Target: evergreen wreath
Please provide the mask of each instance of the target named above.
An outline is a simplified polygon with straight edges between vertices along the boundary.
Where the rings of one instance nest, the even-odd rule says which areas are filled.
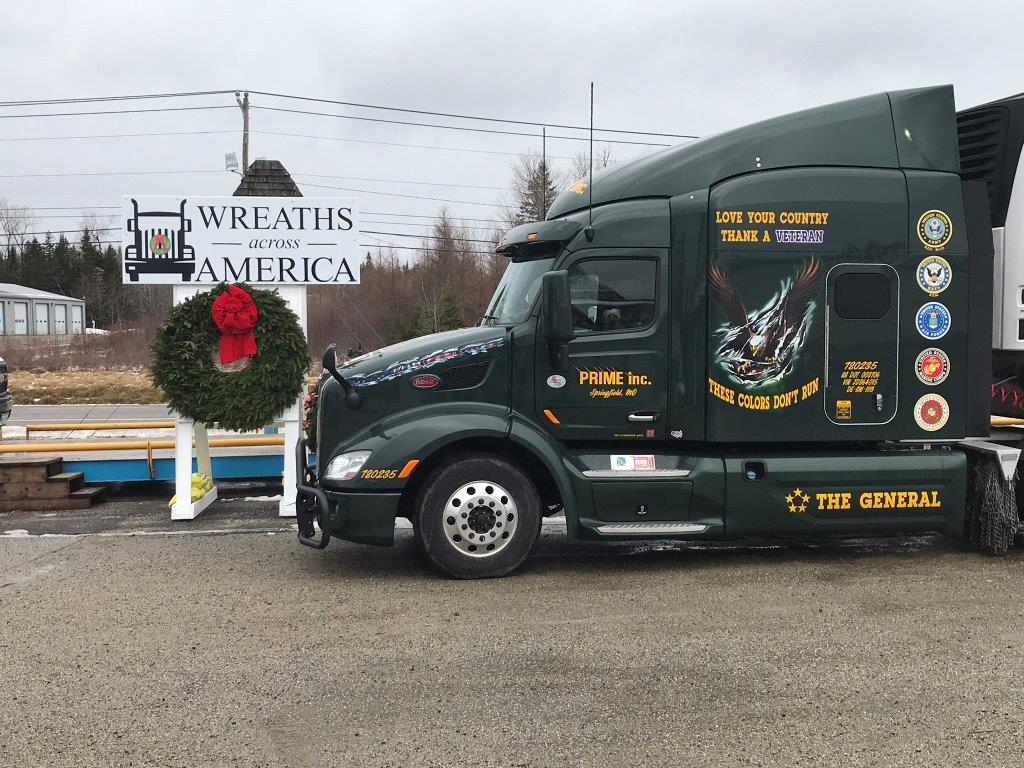
[[[165,394],[170,408],[187,418],[206,424],[218,423],[224,430],[251,431],[263,427],[296,402],[305,382],[305,374],[310,364],[308,345],[296,315],[276,292],[238,285],[252,297],[258,311],[258,318],[254,329],[257,351],[243,370],[226,372],[218,368],[216,360],[221,335],[211,316],[212,303],[229,288],[223,282],[208,292],[198,294],[173,308],[167,320],[157,333],[152,346],[153,360],[151,371],[153,381]]]

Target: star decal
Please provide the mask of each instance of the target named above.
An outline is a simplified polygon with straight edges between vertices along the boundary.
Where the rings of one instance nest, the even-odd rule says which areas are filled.
[[[788,509],[790,513],[802,513],[806,512],[809,501],[809,495],[798,487],[785,496]]]

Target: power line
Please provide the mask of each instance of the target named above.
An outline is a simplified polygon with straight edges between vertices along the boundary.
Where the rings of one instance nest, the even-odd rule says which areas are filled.
[[[133,137],[159,137],[193,135],[232,134],[237,134],[237,130],[228,130],[207,130],[185,131],[157,132],[126,133],[120,134],[105,134],[62,136],[11,137],[5,138],[0,138],[0,142],[17,142],[63,140],[96,139],[126,138]]]
[[[376,191],[352,188],[346,188],[312,183],[303,181],[302,184],[309,187],[376,195],[425,200],[440,202],[460,204],[478,205],[497,208],[502,208],[500,204],[477,201],[473,201],[449,199]]]
[[[55,172],[20,174],[0,174],[0,178],[46,178],[137,175],[177,175],[200,174],[224,174],[224,170],[153,170],[151,171],[110,171],[88,172]],[[381,183],[389,183],[407,185],[417,185],[507,191],[511,188],[480,185],[469,185],[453,183],[415,181],[411,180],[385,179],[359,177],[337,176],[296,172],[293,177],[308,176],[316,178],[360,180]],[[373,194],[391,194],[377,192],[369,190],[351,190]],[[490,204],[473,201],[453,201],[477,204]],[[308,186],[319,186],[311,183]]]
[[[117,101],[191,97],[230,94],[236,92],[232,90],[211,90],[209,91],[197,91],[111,96],[63,98],[56,99],[34,100],[6,101],[0,102],[0,107],[11,106],[33,106],[51,104],[62,104]]]
[[[278,98],[298,100],[386,111],[391,111],[432,116],[539,127],[545,126],[555,128],[575,130],[589,130],[588,126],[511,119],[413,109],[360,103],[252,90],[248,90],[250,94],[262,95]],[[599,132],[654,136],[673,138],[699,138],[699,136],[680,134],[619,129],[608,129],[595,127],[594,130]]]
[[[81,210],[104,209],[120,209],[120,206],[107,205],[105,206],[45,206],[25,207],[25,210]]]
[[[296,175],[318,178],[364,181],[384,183],[394,183],[414,185],[437,186],[459,188],[492,190],[503,191],[511,191],[510,187],[504,187],[481,185],[473,185],[453,183],[440,183],[363,177],[339,176],[302,172],[300,170]]]
[[[380,244],[370,244],[360,243],[358,247],[363,248],[377,248],[386,247],[401,250],[408,250],[419,251],[428,250],[421,247],[396,245],[382,241]],[[492,256],[496,254],[492,251],[475,251],[468,250],[459,252],[468,254]]]
[[[75,112],[12,114],[0,115],[0,119],[13,119],[47,117],[56,117],[125,114],[156,113],[170,112],[236,109],[235,105],[210,105],[190,107],[186,106],[155,108]]]
[[[35,232],[15,233],[19,236],[27,236],[31,235],[36,236],[41,235],[64,234],[73,234],[89,232],[101,232],[122,231],[121,227],[108,227],[104,228],[88,228],[80,229],[58,230],[52,230]]]
[[[356,139],[328,136],[257,130],[251,130],[250,133],[255,134],[342,142],[407,148],[428,149],[457,152],[515,157],[520,157],[523,153],[503,151],[475,149],[463,147],[447,147],[434,145],[416,144]],[[574,160],[572,156],[562,156],[548,155],[549,158],[567,160]]]
[[[197,174],[208,174],[213,173],[222,174],[227,172],[222,170],[158,170],[154,171],[113,171],[91,172],[66,172],[19,174],[0,174],[0,178],[37,178],[99,176],[140,175]]]
[[[222,89],[216,90],[87,97],[6,101],[0,102],[0,107],[34,106],[174,98],[183,98],[222,95],[244,92],[276,98],[328,104],[374,110],[515,125],[556,128],[572,130],[588,130],[587,126],[446,112],[370,104],[248,89]],[[594,127],[595,132],[673,138],[700,138],[693,135],[659,132]]]
[[[414,233],[401,233],[380,231],[368,230],[360,230],[360,234],[375,234],[380,235],[439,240],[451,239],[457,241],[489,244],[493,244],[492,240],[457,237],[450,237],[446,238],[429,235]]]
[[[527,137],[540,139],[542,134],[519,131],[512,131],[409,121],[349,115],[256,105],[252,105],[252,109],[275,112],[361,121],[379,123],[432,128],[467,132]],[[672,145],[656,142],[601,138],[602,143],[668,147]],[[577,141],[589,141],[588,137],[582,136],[572,136],[547,134],[547,138]]]

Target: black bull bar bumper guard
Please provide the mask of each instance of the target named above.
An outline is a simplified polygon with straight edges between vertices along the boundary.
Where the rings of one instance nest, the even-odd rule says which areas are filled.
[[[326,494],[316,486],[307,466],[306,455],[306,445],[301,437],[297,442],[295,450],[296,468],[296,514],[298,526],[298,538],[301,544],[317,549],[324,549],[330,543],[330,508]],[[317,539],[314,522],[320,529],[320,535]]]

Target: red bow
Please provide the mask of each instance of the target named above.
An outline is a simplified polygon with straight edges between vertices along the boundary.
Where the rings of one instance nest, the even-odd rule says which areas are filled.
[[[244,290],[231,284],[227,289],[214,300],[211,309],[211,316],[221,334],[220,345],[220,360],[222,364],[229,364],[239,359],[256,355],[257,349],[253,331],[258,317],[258,311],[250,295]]]

